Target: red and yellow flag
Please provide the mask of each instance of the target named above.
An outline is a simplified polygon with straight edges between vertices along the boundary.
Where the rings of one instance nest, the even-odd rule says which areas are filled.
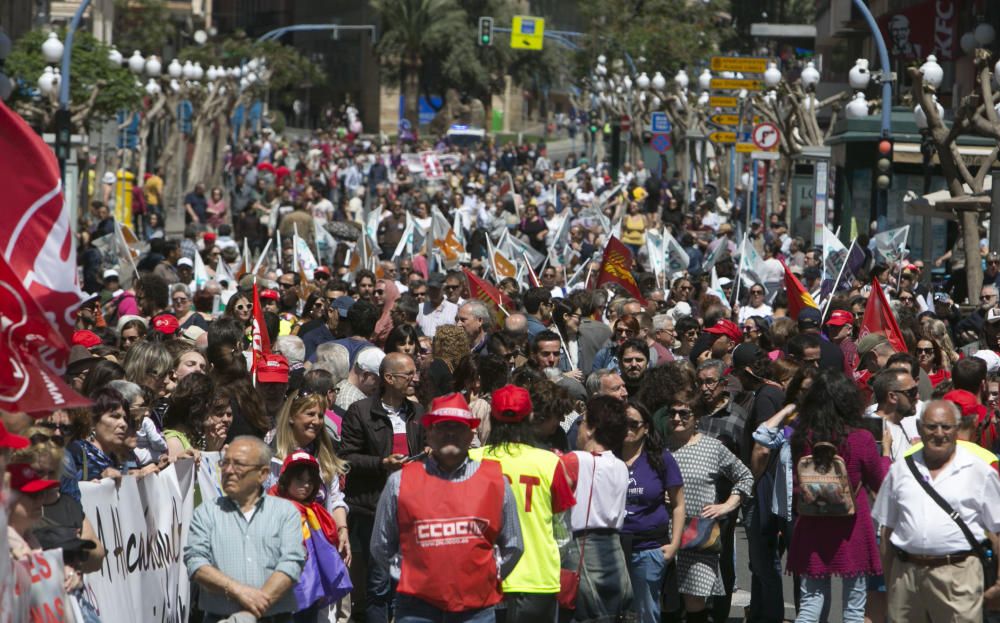
[[[271,353],[270,340],[263,316],[263,311],[260,303],[258,291],[258,285],[255,279],[253,286],[252,314],[251,335],[251,340],[253,360],[251,373],[254,380],[256,382],[258,367],[266,355]]]
[[[887,337],[890,344],[896,352],[907,352],[907,348],[901,332],[878,279],[873,277],[872,290],[868,298],[859,333],[859,340],[870,333],[881,333]]]
[[[493,266],[498,280],[504,278],[516,278],[517,272],[517,268],[501,251],[494,249],[493,254]]]
[[[786,263],[782,262],[784,270],[784,283],[788,300],[788,314],[790,318],[797,319],[801,310],[806,307],[819,308],[809,293],[794,274],[793,276]]]
[[[472,298],[478,299],[488,306],[493,312],[498,326],[502,327],[507,314],[507,310],[513,308],[512,301],[501,292],[493,285],[479,277],[469,270],[462,268],[468,281],[470,294]]]
[[[615,237],[611,235],[605,248],[600,270],[598,272],[597,283],[598,287],[609,282],[619,284],[645,307],[647,302],[641,293],[632,273],[633,260],[631,252],[622,242]]]

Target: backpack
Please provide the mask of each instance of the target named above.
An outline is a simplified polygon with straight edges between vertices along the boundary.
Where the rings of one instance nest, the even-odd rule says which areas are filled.
[[[813,453],[800,458],[796,466],[796,473],[799,483],[796,501],[798,515],[805,516],[838,517],[854,516],[855,512],[855,496],[857,492],[851,486],[845,461],[837,452],[837,447],[828,442],[817,442],[812,449]]]

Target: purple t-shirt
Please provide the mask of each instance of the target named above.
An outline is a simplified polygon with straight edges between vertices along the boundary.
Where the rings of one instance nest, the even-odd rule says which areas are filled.
[[[662,454],[664,469],[662,478],[649,463],[645,450],[629,467],[629,483],[626,502],[626,515],[622,529],[623,533],[632,534],[665,531],[669,541],[671,512],[664,500],[664,492],[670,488],[683,486],[683,479],[679,467],[669,450],[664,450]],[[633,541],[633,550],[645,550],[660,547],[661,543],[654,539]]]

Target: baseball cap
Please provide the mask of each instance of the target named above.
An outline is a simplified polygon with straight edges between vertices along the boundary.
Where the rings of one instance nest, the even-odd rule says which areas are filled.
[[[706,334],[707,333],[718,335],[724,335],[728,337],[733,341],[738,343],[742,341],[742,332],[739,327],[733,322],[727,319],[720,319],[713,325],[705,329]]]
[[[346,295],[335,298],[331,306],[338,311],[340,318],[346,318],[350,309],[352,308],[356,301],[351,296]]]
[[[94,332],[87,330],[78,330],[73,333],[71,341],[72,345],[79,345],[89,349],[102,343],[101,340]]]
[[[267,299],[277,301],[280,299],[280,295],[276,290],[270,289],[264,289],[259,292],[259,298],[263,299]]]
[[[733,368],[737,369],[741,369],[751,365],[764,356],[764,351],[754,343],[741,343],[732,351],[732,358]]]
[[[464,397],[459,393],[451,393],[436,398],[432,401],[431,410],[423,416],[422,423],[425,427],[429,427],[439,422],[448,421],[466,423],[472,430],[479,426],[480,420],[474,417]]]
[[[531,414],[533,407],[529,392],[521,387],[509,384],[496,390],[492,393],[491,412],[493,418],[502,422],[516,423],[523,420]]]
[[[989,261],[996,261],[1000,260],[1000,252],[994,251],[990,251],[987,256],[986,260]]]
[[[961,410],[962,416],[966,416],[975,414],[980,418],[985,416],[987,412],[986,408],[979,402],[975,395],[966,390],[952,390],[943,395],[942,399],[952,402]]]
[[[797,320],[798,326],[801,328],[808,328],[810,327],[817,328],[821,325],[822,319],[822,314],[818,309],[811,307],[806,307],[800,311]]]
[[[216,234],[212,232],[207,232],[203,234],[203,239],[205,243],[210,244],[214,243],[217,238]]]
[[[259,382],[266,383],[287,383],[289,378],[289,366],[286,358],[282,355],[275,353],[270,353],[264,355],[257,368],[257,377]]]
[[[853,316],[850,312],[843,310],[834,310],[825,324],[828,326],[833,326],[837,327],[847,325],[853,323]]]
[[[136,315],[132,314],[127,314],[120,317],[116,326],[117,331],[120,333],[124,325],[128,322],[133,320],[137,320],[141,322],[147,329],[149,324],[147,319],[141,316]]]
[[[181,257],[177,262],[177,266],[182,266],[193,267],[193,261],[186,257]]]
[[[380,367],[385,354],[382,350],[376,347],[369,347],[362,350],[357,356],[355,360],[355,365],[362,371],[377,375],[380,373]]]
[[[119,274],[117,270],[112,269],[108,269],[103,272],[102,278],[106,281],[110,279],[119,279]]]
[[[30,441],[26,438],[9,432],[0,420],[0,448],[8,448],[14,450],[22,449],[27,447],[30,445]]]
[[[884,335],[880,333],[869,333],[860,339],[857,344],[858,354],[863,357],[880,345],[888,343],[888,338]]]
[[[174,335],[179,329],[179,323],[177,317],[167,314],[162,314],[153,318],[153,328],[157,331],[166,335]]]
[[[37,493],[48,489],[57,488],[59,485],[59,481],[53,480],[42,479],[38,473],[32,468],[30,464],[22,463],[14,463],[7,466],[7,471],[10,476],[10,485],[11,489],[28,494]]]
[[[282,474],[291,467],[297,465],[305,465],[315,468],[318,473],[320,467],[317,459],[306,451],[298,450],[288,455],[284,460],[282,464],[281,471]]]
[[[102,182],[106,184],[114,184],[116,182],[114,173],[110,172],[105,172],[102,178]]]
[[[988,374],[994,374],[1000,371],[1000,355],[991,350],[979,350],[973,354],[973,357],[981,359],[986,363]]]
[[[328,278],[332,274],[329,268],[323,266],[319,266],[313,270],[313,275],[319,274],[326,275]]]

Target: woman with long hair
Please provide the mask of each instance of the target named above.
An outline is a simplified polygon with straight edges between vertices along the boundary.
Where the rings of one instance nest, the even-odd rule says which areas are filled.
[[[204,435],[204,423],[208,415],[212,397],[215,391],[214,385],[208,375],[198,372],[194,372],[182,378],[171,395],[163,420],[163,436],[167,444],[167,451],[171,461],[183,456],[194,456],[193,450],[205,450]]]
[[[582,621],[594,620],[613,621],[633,610],[633,592],[619,535],[626,517],[626,498],[629,485],[628,467],[619,458],[627,432],[627,421],[623,402],[612,396],[596,396],[587,402],[585,413],[581,418],[576,443],[578,450],[564,455],[562,459],[574,487],[577,502],[570,511],[570,523],[576,543],[570,550],[570,556],[562,562],[564,568],[580,571],[575,620]]]
[[[238,292],[231,296],[225,308],[224,315],[233,318],[238,321],[243,329],[249,328],[252,322],[252,302],[247,294],[242,292]]]
[[[943,350],[935,339],[928,337],[920,337],[916,343],[915,352],[920,368],[926,372],[933,387],[935,387],[943,381],[951,378],[950,364]]]
[[[292,331],[294,335],[304,336],[311,331],[326,324],[329,311],[328,302],[323,292],[317,290],[309,294],[304,305],[300,324],[296,325]],[[335,311],[332,313],[339,313]]]
[[[332,515],[337,526],[340,552],[346,563],[350,563],[351,552],[347,536],[347,508],[343,492],[343,479],[348,471],[348,464],[337,456],[330,436],[325,429],[324,416],[327,407],[325,395],[300,390],[286,400],[276,421],[272,443],[276,453],[271,463],[272,473],[271,481],[264,485],[268,489],[279,477],[283,460],[292,453],[301,450],[316,458],[319,463],[322,481],[316,500]]]
[[[577,370],[577,380],[582,381],[582,375],[579,371],[579,350],[578,346],[579,330],[582,314],[580,309],[571,305],[566,299],[554,299],[554,309],[552,313],[553,323],[558,330],[561,337],[559,368],[561,372],[565,373]]]
[[[852,623],[864,621],[868,576],[877,576],[883,573],[866,489],[876,493],[887,473],[890,463],[890,456],[880,456],[873,435],[861,425],[865,406],[856,384],[839,370],[820,370],[798,407],[798,420],[791,438],[792,464],[796,466],[802,457],[811,456],[820,469],[831,466],[835,454],[841,457],[846,465],[854,500],[855,514],[847,516],[799,516],[794,524],[787,560],[788,571],[802,577],[800,608],[797,622],[817,622],[821,620],[824,604],[831,598],[831,578],[838,575],[843,581],[844,622]],[[886,444],[885,452],[889,452],[892,444]],[[794,485],[799,486],[797,472]]]
[[[119,331],[118,348],[122,353],[126,353],[135,344],[142,340],[147,335],[147,323],[141,318],[133,317],[122,324]]]
[[[125,370],[125,378],[138,385],[149,387],[159,396],[164,394],[166,377],[173,363],[173,358],[165,345],[159,342],[141,341],[132,346],[125,355],[122,366]]]
[[[653,425],[652,416],[647,408],[635,400],[629,400],[625,409],[627,432],[620,457],[629,468],[629,489],[626,501],[626,517],[622,529],[623,542],[628,543],[627,556],[629,572],[635,597],[635,610],[641,623],[660,623],[660,598],[667,567],[677,554],[685,521],[685,509],[683,481],[679,467]]]
[[[683,478],[685,502],[685,523],[718,521],[737,510],[743,501],[752,497],[754,480],[751,471],[717,439],[698,432],[698,413],[690,407],[696,399],[693,393],[677,393],[670,399],[667,415],[674,427],[666,443],[679,466]],[[709,614],[706,604],[709,597],[726,595],[720,568],[720,553],[709,549],[692,548],[679,550],[677,558],[678,589],[682,597],[688,623],[707,623]],[[717,491],[724,485],[731,485],[731,492],[726,499],[719,501]]]
[[[394,352],[400,352],[416,358],[419,347],[419,335],[416,329],[412,325],[406,324],[402,324],[393,328],[386,339],[384,352],[387,354]]]
[[[593,370],[609,368],[617,372],[619,368],[617,353],[618,349],[629,339],[636,338],[639,334],[640,328],[638,320],[635,316],[625,314],[614,322],[612,335],[606,343],[596,354],[594,358]]]
[[[446,325],[438,327],[433,340],[432,348],[433,356],[427,371],[427,376],[421,375],[423,380],[422,385],[429,381],[430,385],[427,389],[432,391],[431,398],[451,393],[454,382],[454,373],[463,356],[469,353],[471,348],[467,334],[461,326],[455,325]]]

